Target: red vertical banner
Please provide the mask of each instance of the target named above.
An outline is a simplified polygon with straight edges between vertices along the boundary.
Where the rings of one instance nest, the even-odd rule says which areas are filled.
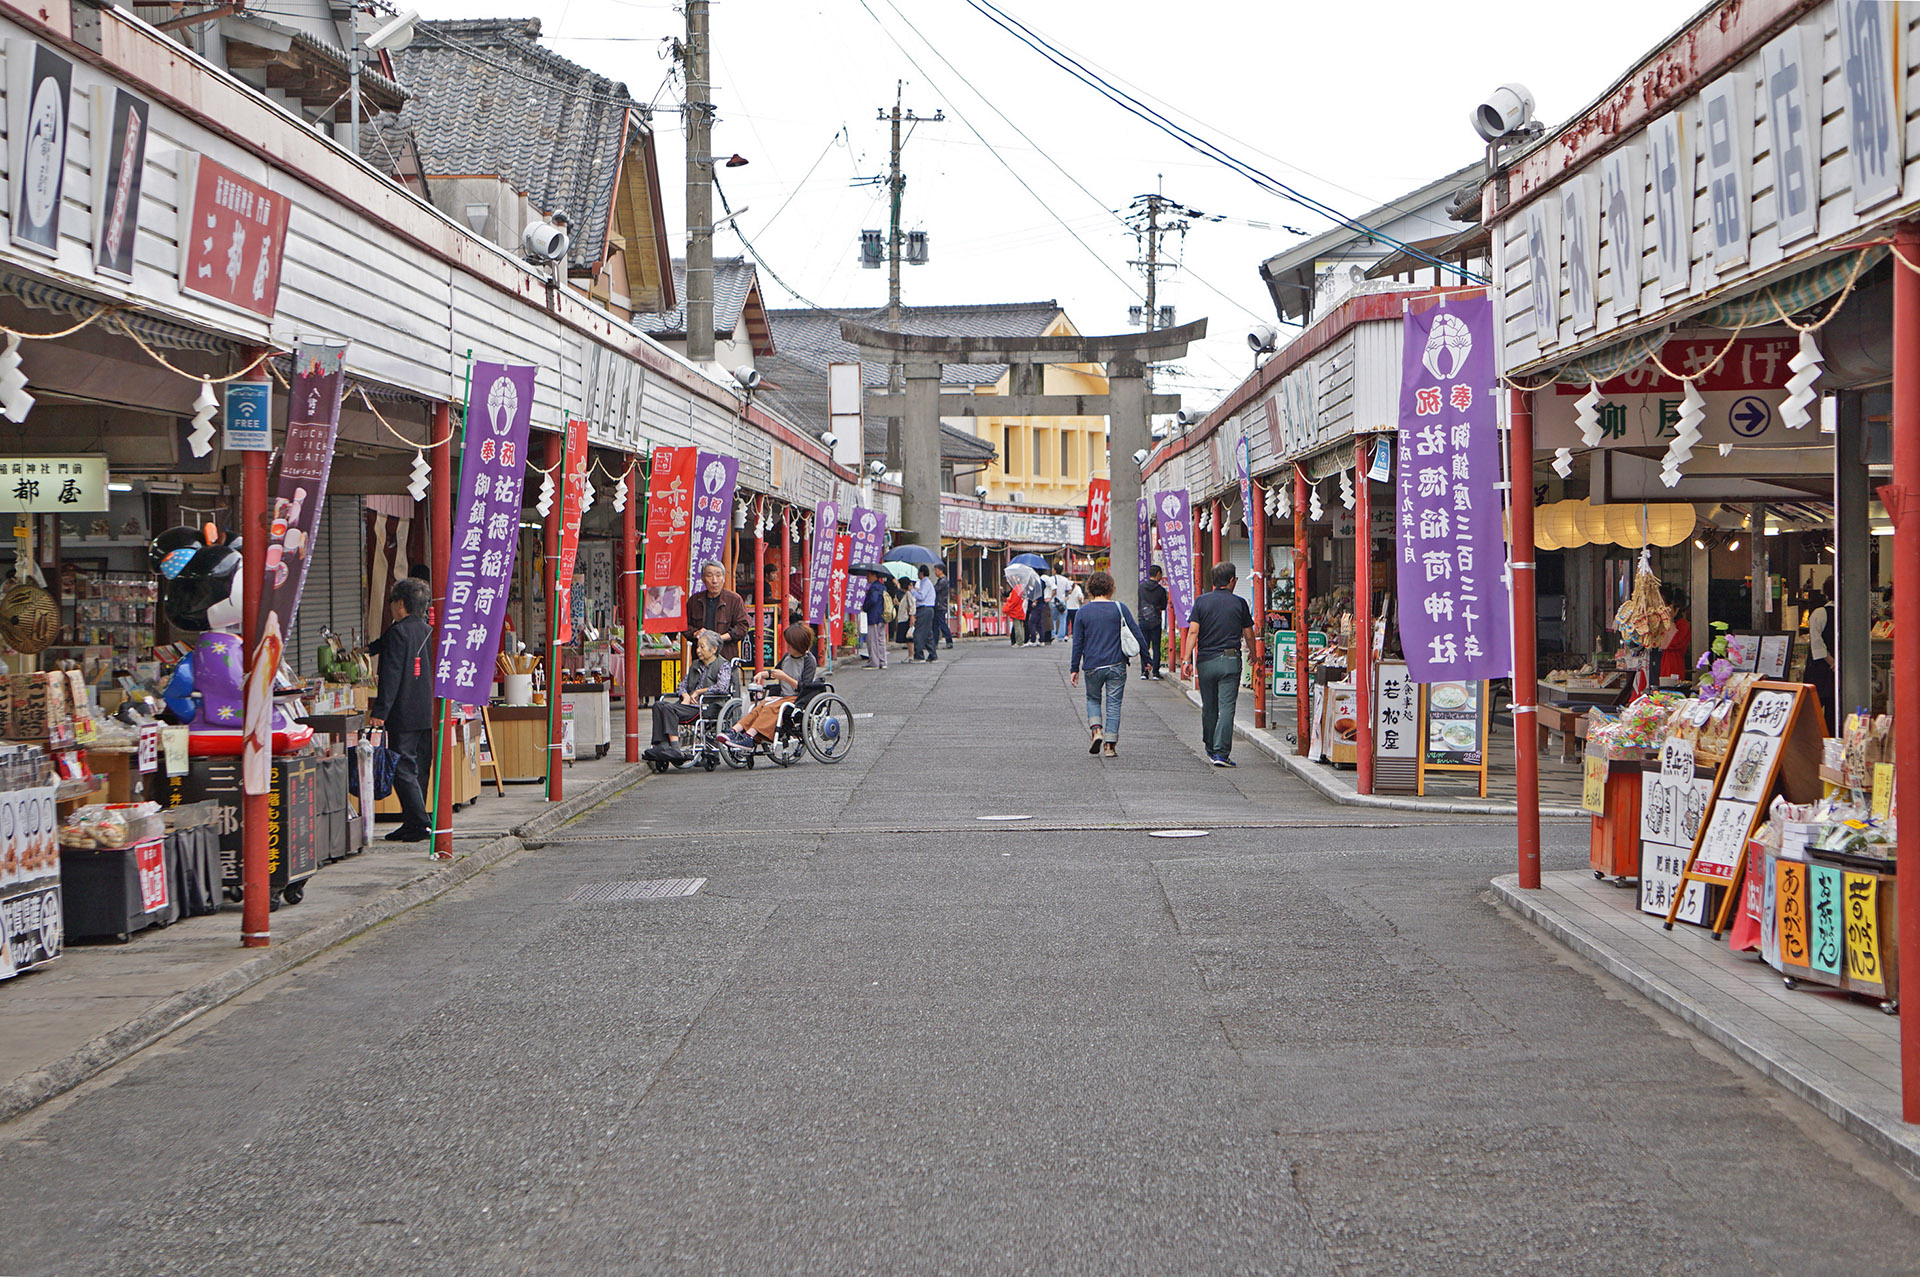
[[[1089,547],[1110,545],[1111,504],[1109,479],[1096,478],[1089,481],[1089,493],[1085,519],[1085,545]]]
[[[837,645],[843,638],[852,536],[844,533],[835,537],[830,582],[828,612],[832,642]]]
[[[685,447],[657,447],[653,453],[647,512],[644,581],[644,631],[651,633],[680,633],[686,629],[686,616],[694,485],[697,449]]]
[[[583,492],[588,480],[587,422],[580,420],[569,420],[566,425],[565,445],[562,474],[564,479],[562,513],[554,600],[555,640],[563,645],[571,640],[572,587],[577,559],[582,518]]]

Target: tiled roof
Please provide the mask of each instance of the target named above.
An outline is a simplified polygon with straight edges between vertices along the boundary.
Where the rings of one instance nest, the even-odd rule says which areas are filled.
[[[778,355],[757,365],[765,378],[780,388],[762,391],[762,397],[788,418],[819,434],[825,430],[828,417],[827,365],[837,362],[859,362],[859,352],[839,337],[842,318],[884,329],[887,319],[885,306],[869,311],[834,312],[809,309],[769,310]],[[946,336],[1036,336],[1044,334],[1062,312],[1056,300],[1021,303],[903,307],[901,326],[904,332]],[[988,460],[997,452],[991,443],[955,428],[943,426],[942,458],[966,461]],[[1005,365],[944,365],[942,384],[955,387],[992,385],[1005,373]],[[866,422],[865,445],[869,456],[885,454],[885,421],[879,418]],[[885,388],[889,371],[884,364],[865,364],[862,373],[866,388]]]
[[[629,112],[643,109],[620,84],[539,46],[540,20],[530,19],[419,21],[413,44],[393,55],[397,79],[413,97],[400,114],[400,124],[414,131],[429,176],[498,175],[525,192],[537,213],[566,213],[572,224],[571,265],[595,268],[603,256],[616,180],[621,169]],[[384,151],[366,157],[378,165]]]
[[[764,307],[756,314],[743,315],[748,309],[749,299],[757,296],[758,280],[755,265],[742,256],[714,260],[714,329],[716,337],[726,339],[734,336],[745,317],[750,330],[764,321]],[[681,302],[673,311],[633,315],[632,322],[648,334],[662,340],[683,340],[686,336],[685,302],[686,265],[683,257],[673,260],[674,294]],[[763,331],[752,334],[757,357],[772,354],[771,338]]]

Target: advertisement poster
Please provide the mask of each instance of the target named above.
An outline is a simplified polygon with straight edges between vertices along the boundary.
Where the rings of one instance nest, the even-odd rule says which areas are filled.
[[[1482,699],[1484,685],[1478,682],[1448,681],[1433,684],[1427,691],[1426,761],[1429,765],[1476,767],[1482,762]]]
[[[164,860],[162,840],[155,839],[139,843],[135,848],[136,869],[141,898],[142,912],[152,912],[166,908],[169,902],[169,892]]]
[[[727,538],[731,529],[731,518],[739,466],[739,458],[702,451],[698,454],[694,500],[690,562],[690,580],[695,577],[706,562],[725,563]]]
[[[648,633],[678,634],[685,629],[690,573],[690,547],[697,449],[685,447],[655,447],[652,457],[647,506],[642,631]]]
[[[1183,488],[1160,492],[1153,498],[1161,552],[1162,565],[1173,611],[1176,631],[1184,632],[1188,624],[1194,596],[1192,535],[1188,491]]]
[[[571,641],[574,615],[573,592],[582,517],[583,491],[588,481],[587,422],[570,419],[566,424],[562,469],[563,481],[562,510],[555,590],[556,606],[552,614],[557,623],[556,640],[563,644]]]
[[[1405,316],[1396,509],[1400,619],[1404,650],[1416,682],[1478,681],[1510,674],[1510,628],[1502,509],[1493,487],[1501,477],[1494,384],[1492,311],[1487,298],[1468,298]]]
[[[292,351],[293,375],[289,396],[288,419],[269,525],[265,568],[267,589],[260,616],[277,613],[281,634],[291,633],[311,559],[312,542],[324,507],[333,457],[343,391],[345,345],[302,341]]]
[[[1089,547],[1106,546],[1110,544],[1111,518],[1110,479],[1096,478],[1089,481],[1089,492],[1085,518],[1085,544]]]
[[[58,255],[59,219],[68,142],[72,62],[32,40],[10,39],[6,59],[9,74],[7,87],[10,189],[10,230],[13,243],[50,256]]]
[[[851,563],[879,564],[884,553],[887,524],[886,515],[880,511],[869,509],[858,509],[850,513],[849,522],[852,536]]]
[[[816,507],[812,537],[807,586],[807,623],[818,628],[824,621],[828,612],[829,590],[838,535],[838,510],[835,502],[822,500]]]
[[[485,704],[491,688],[517,550],[527,447],[537,372],[535,366],[475,362],[466,412],[459,493],[455,504],[451,562],[434,684],[436,695],[463,705]]]
[[[102,272],[130,279],[133,271],[134,251],[148,137],[149,103],[123,89],[95,88],[94,93],[96,127],[93,131],[95,190],[95,265]],[[96,122],[110,119],[111,128],[101,129]]]
[[[183,167],[182,184],[193,196],[183,208],[179,239],[183,247],[180,285],[182,290],[271,319],[275,312],[289,208],[288,200],[208,157],[193,155]]]
[[[828,611],[831,625],[831,643],[838,645],[843,638],[852,536],[843,533],[835,537],[829,589]]]

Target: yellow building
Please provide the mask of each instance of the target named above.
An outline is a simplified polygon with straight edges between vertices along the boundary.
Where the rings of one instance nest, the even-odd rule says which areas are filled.
[[[1082,507],[1086,503],[1089,479],[1108,475],[1106,418],[1102,417],[981,417],[948,419],[948,424],[972,430],[994,447],[995,457],[978,481],[988,488],[986,500],[1034,506]],[[1109,389],[1104,371],[1099,365],[1062,365],[1045,367],[1043,393],[1050,395],[1105,395]],[[1062,311],[1056,310],[1041,335],[1052,336],[1080,335]],[[1008,393],[1010,372],[1002,371],[997,383],[975,388],[981,397]]]

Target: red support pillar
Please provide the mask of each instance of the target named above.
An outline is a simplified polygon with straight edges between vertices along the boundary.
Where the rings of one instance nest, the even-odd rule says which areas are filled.
[[[1899,509],[1893,513],[1894,667],[1895,794],[1920,804],[1920,679],[1906,673],[1920,669],[1920,275],[1898,260],[1894,270],[1892,447],[1893,484]],[[1899,973],[1903,990],[1920,990],[1920,889],[1898,893]],[[1900,1048],[1903,1119],[1920,1123],[1920,1013],[1901,1016]],[[1920,885],[1920,815],[1902,826],[1896,864],[1909,888]],[[1920,259],[1920,229],[1911,223],[1901,225],[1894,234],[1894,253],[1908,263]]]
[[[1310,733],[1309,715],[1311,699],[1308,682],[1308,650],[1306,625],[1309,533],[1308,528],[1308,488],[1304,471],[1295,468],[1292,516],[1294,531],[1293,625],[1295,633],[1295,664],[1297,755],[1306,756]]]
[[[261,636],[261,602],[265,596],[265,556],[267,540],[268,480],[268,452],[248,450],[242,454],[242,536],[243,658],[249,674],[245,683],[249,699],[255,695],[255,682],[251,675]],[[243,789],[241,804],[241,847],[243,899],[242,938],[243,947],[267,947],[270,943],[270,911],[271,907],[269,821],[270,793],[246,794]],[[245,721],[255,721],[254,706],[247,704]]]
[[[545,463],[551,470],[556,493],[544,522],[543,539],[544,562],[543,571],[547,617],[546,677],[547,689],[547,801],[560,801],[563,795],[562,765],[560,761],[562,664],[558,641],[557,576],[565,478],[561,471],[565,454],[565,436],[562,431],[546,434]]]
[[[1512,713],[1515,736],[1518,873],[1522,889],[1540,888],[1540,844],[1536,686],[1536,637],[1533,508],[1533,428],[1531,394],[1512,390],[1510,400],[1509,459],[1510,560],[1513,621]]]
[[[1369,469],[1371,440],[1357,441],[1355,452],[1354,595],[1355,636],[1349,666],[1355,684],[1357,792],[1369,796],[1373,791],[1373,717],[1372,598]]]
[[[638,508],[643,490],[638,463],[634,459],[622,481],[626,486],[626,500],[622,518],[622,532],[619,577],[622,583],[622,625],[625,638],[625,691],[623,697],[624,724],[626,740],[626,761],[631,764],[641,762],[640,708],[639,703],[640,596],[642,584],[638,551]]]
[[[793,510],[789,507],[783,511],[779,524],[781,540],[780,545],[780,576],[779,587],[780,603],[776,630],[783,630],[788,623],[788,612],[785,601],[789,596],[792,569],[791,552],[792,543],[791,530]]]
[[[439,442],[430,452],[429,551],[436,624],[443,623],[446,613],[446,588],[451,569],[451,517],[453,494],[451,407],[445,402],[435,404],[431,417],[430,438]],[[452,703],[442,698],[437,702],[435,719],[439,733],[433,791],[434,806],[432,852],[436,858],[451,858],[452,787],[446,780],[452,769],[446,763],[453,736]],[[435,652],[441,641],[436,633]]]
[[[762,499],[754,504],[751,514],[754,524],[754,662],[756,671],[764,670],[765,636],[765,619],[764,615],[766,554],[762,521]]]
[[[1220,502],[1216,502],[1212,504],[1210,524],[1210,541],[1211,563],[1216,564],[1222,561],[1222,526],[1224,505]],[[1196,583],[1196,591],[1205,587],[1205,583]]]
[[[1253,697],[1255,726],[1263,729],[1268,726],[1268,678],[1264,640],[1267,593],[1265,566],[1265,511],[1263,485],[1255,479],[1250,486],[1252,508],[1246,512],[1249,536],[1249,570],[1254,636]]]

